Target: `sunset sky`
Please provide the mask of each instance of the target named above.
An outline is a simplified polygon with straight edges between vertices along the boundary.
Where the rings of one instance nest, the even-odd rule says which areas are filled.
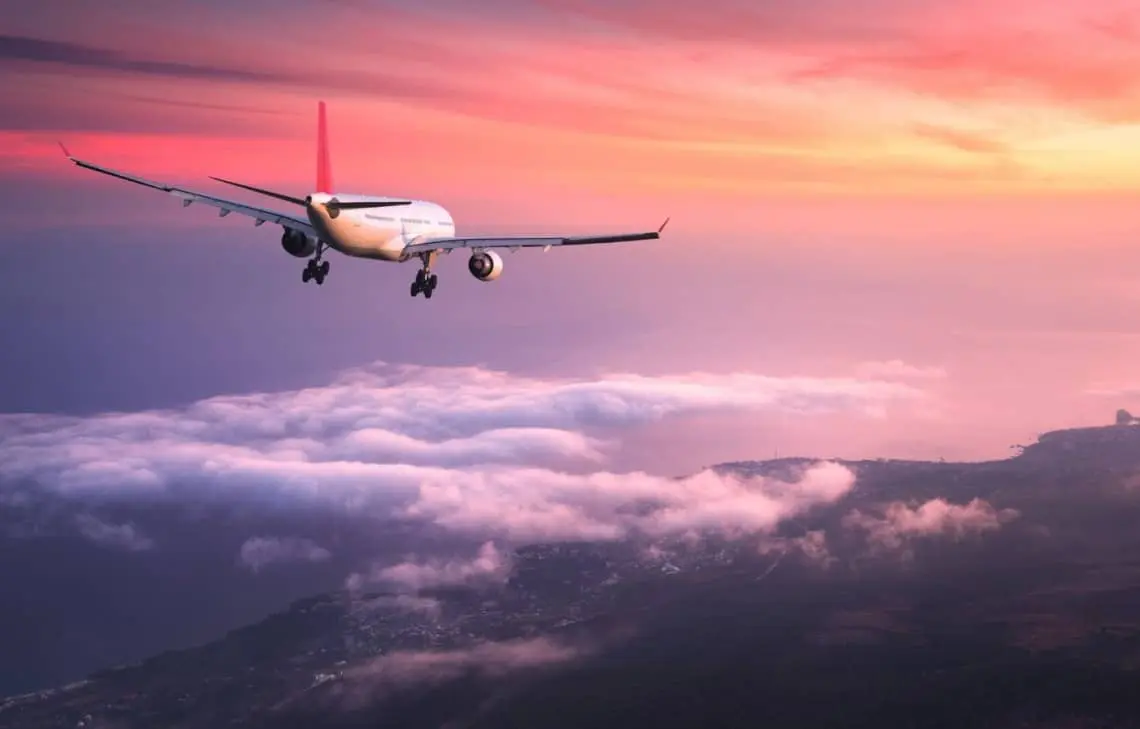
[[[5,263],[0,269],[0,411],[88,413],[180,406],[208,396],[325,385],[339,372],[377,360],[430,366],[479,365],[532,377],[590,377],[615,372],[874,379],[903,382],[924,392],[923,402],[878,413],[706,412],[628,434],[620,465],[673,473],[719,460],[795,452],[814,455],[996,458],[1048,428],[1111,422],[1115,409],[1140,403],[1140,13],[1132,3],[1103,0],[869,0],[653,2],[649,0],[244,0],[43,2],[0,8],[0,205]],[[167,181],[221,193],[208,174],[303,194],[314,184],[316,100],[328,101],[334,178],[343,191],[423,197],[446,205],[463,231],[507,233],[645,229],[672,215],[667,237],[658,243],[510,256],[502,280],[482,285],[465,273],[461,254],[442,260],[440,289],[430,302],[407,297],[413,268],[335,258],[323,289],[300,284],[301,263],[280,251],[279,231],[216,214],[68,166],[55,143],[62,139],[76,156]]]

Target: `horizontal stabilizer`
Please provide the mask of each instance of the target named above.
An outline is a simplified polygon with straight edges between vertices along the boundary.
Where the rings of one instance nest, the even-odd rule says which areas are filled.
[[[412,201],[366,201],[344,202],[337,200],[335,198],[325,203],[325,206],[331,209],[349,210],[356,209],[365,209],[389,207],[410,205]]]
[[[410,205],[411,201],[396,200],[380,201],[359,201],[343,202],[334,198],[322,204],[329,210],[345,210],[378,208]],[[253,192],[296,204],[304,207],[309,204],[309,200],[288,195],[270,190],[216,177],[211,177],[213,180]]]

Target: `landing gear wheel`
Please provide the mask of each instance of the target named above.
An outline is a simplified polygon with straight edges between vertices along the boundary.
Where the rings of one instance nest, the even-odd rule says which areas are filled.
[[[438,284],[438,276],[423,269],[417,271],[415,280],[411,285],[410,292],[413,297],[422,292],[425,298],[430,298]]]
[[[313,279],[318,285],[322,285],[329,272],[330,264],[328,261],[319,262],[314,258],[307,263],[305,268],[302,273],[302,281],[306,283]]]

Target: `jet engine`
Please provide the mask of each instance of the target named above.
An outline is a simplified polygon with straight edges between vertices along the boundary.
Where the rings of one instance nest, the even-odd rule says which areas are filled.
[[[493,281],[501,275],[503,270],[503,261],[499,255],[492,251],[483,251],[472,254],[468,262],[468,268],[471,274],[480,281]]]
[[[295,257],[302,258],[312,256],[315,252],[317,247],[316,242],[311,237],[300,231],[290,228],[285,228],[281,240],[281,245],[286,252]]]

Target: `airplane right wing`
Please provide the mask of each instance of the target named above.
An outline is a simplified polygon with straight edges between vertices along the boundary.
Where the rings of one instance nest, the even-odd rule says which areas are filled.
[[[409,256],[432,252],[445,252],[456,249],[467,249],[478,250],[498,248],[516,249],[542,247],[591,245],[650,240],[658,240],[670,220],[666,219],[658,229],[653,231],[585,236],[566,236],[550,235],[528,236],[524,235],[504,236],[487,236],[444,238],[432,238],[408,244],[404,249],[404,253]]]
[[[196,202],[218,208],[221,218],[233,212],[254,219],[254,226],[259,226],[267,222],[300,231],[314,237],[319,236],[307,219],[298,216],[290,215],[188,190],[163,183],[153,181],[77,159],[61,144],[60,145],[68,159],[77,166],[167,193],[182,200],[184,207]]]

